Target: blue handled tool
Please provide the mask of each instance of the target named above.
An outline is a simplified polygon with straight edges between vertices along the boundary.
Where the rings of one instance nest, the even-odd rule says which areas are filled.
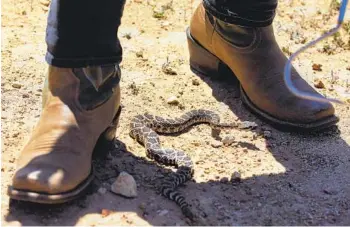
[[[291,78],[291,72],[292,62],[295,57],[299,54],[304,51],[308,48],[312,46],[326,38],[332,35],[340,29],[342,25],[345,15],[346,9],[348,2],[348,0],[343,0],[340,6],[340,8],[337,26],[331,29],[326,33],[317,39],[312,41],[306,45],[302,47],[290,56],[290,57],[285,66],[284,73],[284,80],[289,90],[294,94],[299,97],[312,100],[324,102],[328,102],[328,101],[337,103],[341,104],[345,104],[343,102],[337,99],[320,97],[313,94],[307,92],[299,91],[293,84]]]

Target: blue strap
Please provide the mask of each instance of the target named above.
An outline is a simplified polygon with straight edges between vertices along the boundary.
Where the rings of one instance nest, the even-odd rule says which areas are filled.
[[[302,47],[294,53],[291,55],[286,64],[284,70],[284,80],[286,84],[288,89],[294,94],[299,97],[306,99],[323,102],[332,102],[341,104],[345,103],[337,99],[320,97],[313,94],[301,91],[298,90],[293,84],[291,78],[291,74],[292,62],[294,58],[302,52],[309,48],[313,46],[317,43],[330,36],[337,32],[340,28],[343,22],[345,15],[348,0],[343,0],[340,7],[339,12],[338,22],[337,26],[331,29],[320,37],[310,42],[306,45]]]

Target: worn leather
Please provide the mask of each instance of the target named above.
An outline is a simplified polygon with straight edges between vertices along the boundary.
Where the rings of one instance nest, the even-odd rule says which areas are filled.
[[[296,96],[289,91],[284,82],[283,73],[287,59],[277,44],[275,39],[272,25],[265,27],[248,28],[230,24],[226,24],[220,21],[206,12],[201,3],[196,10],[191,20],[190,29],[191,36],[203,47],[217,57],[229,67],[239,80],[244,91],[254,105],[270,115],[276,118],[291,122],[302,123],[308,123],[317,121],[334,115],[334,109],[330,102],[326,103],[302,99]],[[312,92],[320,96],[299,74],[293,67],[292,74],[292,79],[295,86],[302,91]]]
[[[119,84],[114,84],[112,95],[94,108],[90,110],[84,109],[79,101],[79,97],[83,94],[80,88],[81,82],[71,69],[49,66],[45,88],[43,90],[43,108],[41,116],[29,140],[20,154],[12,186],[17,189],[54,194],[68,191],[74,188],[87,178],[91,171],[91,165],[92,153],[96,143],[100,135],[111,123],[117,111],[120,101],[120,91]]]

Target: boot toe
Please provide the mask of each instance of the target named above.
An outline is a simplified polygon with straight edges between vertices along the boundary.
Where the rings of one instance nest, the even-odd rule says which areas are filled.
[[[12,184],[15,189],[19,190],[32,191],[50,194],[55,194],[69,190],[69,184],[67,184],[69,176],[66,171],[58,167],[47,166],[43,165],[28,165],[18,170],[13,178],[13,182]]]
[[[309,101],[305,103],[304,103],[303,107],[304,111],[301,112],[301,117],[303,117],[305,121],[305,123],[310,123],[324,120],[330,118],[334,116],[335,112],[334,106],[329,102],[323,102]]]
[[[335,112],[334,106],[330,103],[320,103],[316,112],[315,113],[315,119],[318,120],[324,119],[327,118],[334,116]]]

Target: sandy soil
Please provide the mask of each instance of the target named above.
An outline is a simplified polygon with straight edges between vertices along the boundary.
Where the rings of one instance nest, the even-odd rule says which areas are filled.
[[[211,145],[215,142],[207,125],[198,125],[182,135],[161,137],[163,146],[184,149],[196,162],[194,180],[179,189],[184,193],[194,209],[207,218],[209,224],[224,225],[350,225],[350,126],[349,105],[336,106],[336,110],[341,119],[337,127],[312,135],[280,132],[259,120],[243,107],[235,84],[217,81],[196,75],[189,70],[185,31],[193,11],[199,1],[179,0],[170,5],[170,0],[149,1],[129,0],[126,7],[119,36],[124,49],[124,59],[122,65],[122,100],[124,107],[115,145],[107,151],[107,157],[93,161],[97,171],[97,177],[87,195],[71,203],[57,206],[46,206],[10,201],[6,194],[6,189],[13,175],[18,154],[28,138],[40,115],[42,85],[46,64],[44,60],[45,48],[45,31],[47,12],[40,1],[2,0],[2,114],[1,118],[2,128],[1,208],[2,225],[188,225],[177,206],[160,195],[155,188],[172,169],[161,166],[146,158],[143,147],[128,136],[128,123],[135,114],[147,112],[164,116],[178,116],[186,111],[200,107],[217,111],[225,121],[253,121],[259,125],[255,130],[228,130],[222,134],[234,136],[235,140],[232,145],[215,148]],[[295,61],[295,65],[312,84],[316,80],[321,80],[326,88],[318,89],[326,95],[350,101],[349,93],[350,85],[350,46],[349,37],[350,27],[348,10],[347,24],[341,33],[310,49]],[[286,53],[294,51],[309,41],[317,37],[336,23],[336,4],[329,8],[329,1],[284,1],[280,2],[274,26],[278,41]],[[127,171],[137,180],[139,196],[134,199],[127,199],[109,192],[110,186],[120,171]],[[153,18],[155,3],[169,6],[162,18]],[[168,62],[177,75],[165,74],[161,66]],[[180,105],[168,105],[166,100],[173,95],[178,97]],[[240,172],[241,182],[228,181],[234,172]],[[321,71],[312,70],[312,64],[322,64]],[[100,188],[108,189],[106,193],[99,193]]]

